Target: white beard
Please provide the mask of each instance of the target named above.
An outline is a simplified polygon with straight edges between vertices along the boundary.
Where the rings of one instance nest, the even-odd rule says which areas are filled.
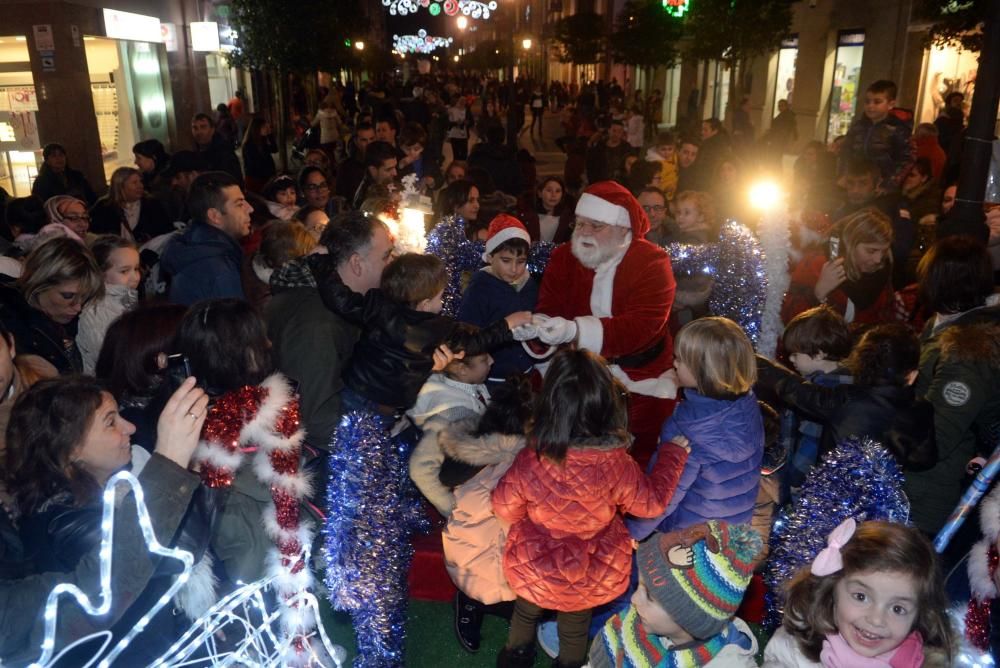
[[[603,263],[615,256],[622,248],[630,243],[632,235],[626,235],[620,245],[609,241],[603,244],[592,237],[584,237],[574,233],[571,238],[571,252],[582,265],[589,269],[595,269]]]

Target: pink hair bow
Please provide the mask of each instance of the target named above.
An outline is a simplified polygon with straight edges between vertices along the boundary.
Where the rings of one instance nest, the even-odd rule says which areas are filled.
[[[826,576],[843,569],[843,562],[841,552],[842,547],[851,539],[856,529],[856,521],[849,516],[828,535],[827,545],[814,559],[811,566],[811,573],[818,576]]]

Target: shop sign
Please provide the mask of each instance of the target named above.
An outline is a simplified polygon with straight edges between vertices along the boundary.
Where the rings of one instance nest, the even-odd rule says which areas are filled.
[[[16,112],[27,111],[38,111],[37,98],[33,87],[27,87],[23,88],[13,88],[7,90],[7,96],[10,111]]]
[[[176,25],[172,23],[160,23],[160,29],[162,41],[165,46],[167,52],[176,52],[178,48],[177,32]]]
[[[190,24],[191,34],[192,50],[198,52],[218,52],[220,49],[219,30],[217,22],[193,22]]]
[[[161,24],[157,17],[143,15],[104,8],[105,34],[109,38],[158,43],[162,42]]]
[[[54,39],[52,31],[52,26],[49,24],[43,24],[39,25],[33,25],[33,33],[36,51],[53,51],[55,47],[54,44]]]

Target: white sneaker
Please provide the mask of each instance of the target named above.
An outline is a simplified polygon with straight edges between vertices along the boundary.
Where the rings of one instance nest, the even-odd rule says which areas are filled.
[[[538,643],[546,654],[553,659],[557,658],[559,654],[559,642],[557,624],[556,620],[550,620],[539,624],[536,634]]]

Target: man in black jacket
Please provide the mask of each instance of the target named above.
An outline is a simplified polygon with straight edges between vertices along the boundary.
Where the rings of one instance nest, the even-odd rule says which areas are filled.
[[[232,146],[228,144],[215,130],[215,123],[210,114],[202,113],[196,113],[191,122],[191,130],[194,146],[194,150],[202,155],[206,163],[207,171],[223,171],[231,175],[243,189],[243,174],[241,166]]]

